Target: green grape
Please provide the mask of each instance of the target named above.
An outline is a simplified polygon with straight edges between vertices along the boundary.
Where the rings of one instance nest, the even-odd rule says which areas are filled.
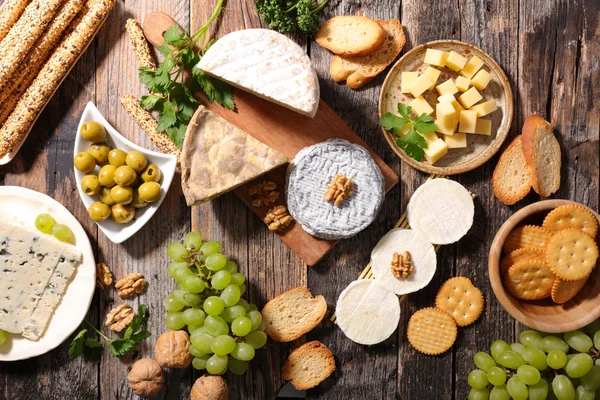
[[[250,319],[246,317],[237,317],[231,324],[231,330],[234,335],[242,337],[247,335],[251,330],[252,325]]]
[[[488,386],[488,380],[486,372],[481,370],[477,369],[472,371],[468,375],[467,381],[470,386],[475,389],[482,389]]]
[[[527,385],[533,385],[539,382],[541,376],[539,371],[535,368],[529,365],[521,365],[517,370],[517,376],[519,380]]]
[[[229,327],[225,321],[221,317],[217,316],[208,315],[205,320],[204,325],[208,333],[214,336],[226,335],[229,331]]]
[[[233,337],[226,335],[222,335],[215,337],[211,344],[211,348],[214,354],[221,355],[226,355],[230,353],[234,348],[236,343]]]
[[[185,262],[172,262],[168,265],[167,270],[167,272],[170,277],[176,280],[176,276],[178,276],[177,270],[181,268],[186,268],[187,270],[187,265],[189,265]],[[181,271],[182,274],[185,274],[185,271]]]
[[[189,346],[189,351],[191,355],[197,358],[204,357],[207,355],[199,351],[193,346]]]
[[[240,286],[238,285],[242,285],[245,282],[246,278],[242,273],[233,273],[231,276],[231,283]]]
[[[594,347],[598,350],[600,350],[600,329],[593,334],[593,341]]]
[[[230,284],[231,280],[231,274],[227,271],[221,270],[217,272],[216,272],[212,278],[211,281],[211,285],[214,289],[221,290],[222,290]]]
[[[518,400],[523,400],[527,399],[528,395],[528,389],[526,385],[522,382],[516,376],[512,376],[507,382],[507,390],[510,395],[513,399]]]
[[[505,384],[507,379],[506,373],[503,369],[496,366],[490,368],[487,372],[488,381],[493,385],[496,386],[501,386]]]
[[[258,307],[254,304],[249,304],[249,311],[258,311]]]
[[[203,306],[204,311],[208,314],[214,316],[218,316],[224,311],[225,305],[222,299],[216,296],[210,296],[204,301]]]
[[[206,315],[202,310],[195,308],[190,308],[183,311],[183,317],[185,324],[189,326],[196,325],[203,325]]]
[[[167,312],[176,312],[181,310],[184,306],[184,304],[175,298],[174,298],[172,294],[170,294],[164,299],[163,304],[164,307]]]
[[[54,224],[52,227],[52,235],[58,239],[59,240],[65,242],[69,242],[73,239],[73,234],[70,228],[67,226],[63,224]]]
[[[468,400],[485,400],[489,399],[489,391],[487,387],[485,388],[478,389],[472,388],[470,391],[468,395]]]
[[[540,334],[536,331],[531,330],[527,330],[522,332],[519,336],[519,342],[525,346],[533,347],[543,351],[543,340]]]
[[[228,260],[225,265],[223,269],[233,274],[238,272],[238,267],[236,263],[232,261]]]
[[[546,354],[542,351],[536,348],[532,347],[525,347],[523,351],[523,357],[526,362],[540,371],[546,369],[548,365],[547,362]]]
[[[593,345],[592,339],[584,333],[580,331],[571,331],[573,332],[568,332],[564,334],[564,339],[571,348],[581,353],[588,353]]]
[[[524,358],[519,353],[509,350],[504,352],[500,355],[496,361],[501,365],[508,368],[516,370],[519,366],[526,364]]]
[[[255,354],[254,348],[248,344],[244,343],[237,342],[234,349],[231,353],[231,356],[239,360],[244,361],[249,361],[253,359]]]
[[[224,268],[224,267],[226,263],[226,258],[223,254],[219,253],[215,253],[217,254],[212,254],[207,256],[205,262],[206,267],[210,270],[213,271],[218,271]]]
[[[497,363],[499,357],[503,352],[508,351],[510,350],[510,346],[504,341],[500,340],[497,340],[492,343],[491,348],[491,352],[492,356]]]
[[[511,350],[523,355],[523,354],[525,347],[523,344],[519,343],[512,343],[510,346]]]
[[[545,379],[541,379],[538,383],[529,386],[529,400],[542,400],[546,399],[548,395],[549,387],[548,383]]]
[[[243,317],[246,315],[246,311],[243,307],[239,305],[235,305],[235,306],[225,308],[223,312],[220,316],[228,323],[232,323],[235,319],[239,317]]]
[[[1,347],[8,338],[8,332],[5,331],[0,329],[0,345]]]
[[[209,241],[211,242],[206,242],[201,246],[200,250],[207,258],[208,260],[208,256],[214,254],[218,253],[221,251],[222,247],[221,243],[217,241]]]
[[[562,368],[567,364],[567,360],[568,360],[566,355],[563,351],[559,350],[552,350],[548,353],[547,358],[547,363],[552,369],[557,370]]]
[[[203,323],[202,326],[194,325],[193,329],[190,332],[190,337],[195,334],[208,333]]]
[[[242,306],[246,311],[246,312],[250,311],[250,306],[248,302],[244,299],[240,299],[236,305]]]
[[[548,353],[552,350],[561,350],[566,354],[569,350],[569,345],[563,340],[557,337],[552,336],[548,336],[543,339],[543,351]]]
[[[501,386],[496,386],[492,388],[489,399],[492,400],[510,400],[510,395],[505,385],[499,385]]]
[[[205,288],[205,281],[201,278],[196,276],[192,276],[185,279],[182,283],[183,288],[189,292],[192,293],[201,293]]]
[[[594,365],[588,373],[581,378],[581,385],[587,390],[592,391],[597,390],[600,386],[600,365]],[[1,345],[1,338],[0,343]]]
[[[202,298],[199,294],[193,294],[181,289],[175,289],[172,294],[175,299],[181,302],[186,306],[191,307],[198,305],[201,302]]]
[[[597,397],[595,397],[595,392],[586,390],[583,386],[579,385],[576,389],[575,392],[575,399],[578,400],[593,400]]]
[[[259,326],[258,331],[264,331],[265,329],[264,321],[263,320]]]
[[[189,257],[189,252],[183,244],[178,242],[171,242],[167,247],[167,253],[168,257],[177,262],[181,262],[185,261],[185,259]]]
[[[201,370],[206,369],[206,365],[207,361],[211,356],[212,355],[203,355],[201,356],[195,357],[192,361],[192,365],[194,369]]]
[[[180,266],[174,269],[174,273],[173,277],[177,282],[181,284],[187,280],[189,278],[191,278],[196,277],[192,271],[187,266]]]
[[[190,340],[193,347],[201,353],[206,354],[212,354],[212,350],[211,345],[214,337],[205,332],[200,334],[195,334],[190,337]]]
[[[262,321],[262,315],[259,311],[253,310],[252,310],[248,312],[246,316],[250,319],[251,323],[251,331],[253,331],[257,330]]]
[[[42,232],[47,234],[51,234],[52,233],[52,229],[56,222],[53,217],[48,214],[41,214],[39,215],[38,215],[35,221],[35,225],[38,230]]]
[[[491,368],[496,366],[496,364],[492,357],[488,354],[484,352],[477,352],[473,357],[475,365],[480,369],[487,372]]]
[[[567,376],[563,375],[557,375],[552,382],[552,388],[553,392],[558,400],[575,400],[575,392],[574,387],[571,381]]]
[[[230,371],[235,375],[242,375],[246,372],[248,367],[248,363],[245,361],[241,361],[236,359],[232,357],[229,357],[229,362],[228,360],[229,367],[229,371]]]
[[[184,241],[184,246],[191,251],[198,251],[202,245],[202,239],[200,233],[196,232],[190,232],[185,236]]]
[[[236,304],[240,300],[241,296],[241,292],[238,285],[230,284],[226,287],[225,287],[220,295],[221,300],[222,299],[226,306],[232,306]],[[218,271],[221,272],[223,271]]]
[[[247,335],[244,337],[244,341],[255,349],[259,349],[263,347],[267,342],[267,336],[264,332],[260,331],[256,331],[252,332]]]
[[[244,294],[246,290],[246,285],[244,284],[240,284],[242,285],[239,285],[240,290],[243,296],[243,294]]]
[[[591,370],[594,365],[594,361],[590,355],[581,353],[582,354],[577,354],[568,361],[565,367],[565,371],[569,377],[574,378],[580,378],[587,374]]]
[[[211,374],[220,375],[226,372],[228,363],[228,357],[220,355],[214,354],[206,361],[206,370]]]
[[[171,313],[167,313],[166,318],[166,327],[171,330],[178,330],[182,329],[185,325],[184,319],[183,318],[183,314],[180,312],[175,312]]]

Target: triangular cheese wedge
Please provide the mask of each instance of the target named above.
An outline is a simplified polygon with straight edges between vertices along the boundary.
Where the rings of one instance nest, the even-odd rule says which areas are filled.
[[[201,106],[194,115],[187,129],[181,156],[182,189],[189,206],[204,203],[284,164],[288,161],[287,157],[266,145],[211,111]]]

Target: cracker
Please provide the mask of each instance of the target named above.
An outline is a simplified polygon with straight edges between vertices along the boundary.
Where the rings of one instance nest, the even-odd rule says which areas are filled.
[[[545,251],[539,248],[529,247],[515,250],[510,253],[504,257],[500,264],[500,272],[503,277],[510,267],[515,264],[525,260],[530,260],[534,258],[545,258]]]
[[[425,308],[414,313],[409,320],[407,330],[407,337],[410,344],[419,352],[430,355],[436,355],[441,354],[450,349],[456,340],[458,328],[454,319],[450,314],[436,308]]]
[[[546,217],[542,225],[545,228],[551,231],[558,231],[571,228],[581,230],[589,234],[590,236],[595,237],[598,232],[598,221],[592,212],[591,212],[584,206],[576,204],[565,204],[567,205],[560,206],[551,211]]]
[[[472,283],[467,277],[453,277],[444,282],[438,291],[435,302],[437,308],[449,313],[455,320],[458,326],[464,327],[469,325],[476,321],[482,313],[484,304],[484,300],[482,292],[472,284]]]
[[[525,300],[539,300],[550,296],[555,277],[543,258],[534,258],[534,259],[522,261],[510,267],[503,281],[506,289],[515,297]]]
[[[581,280],[569,282],[556,278],[552,288],[551,295],[552,299],[555,303],[562,304],[567,302],[577,295],[587,282],[588,278],[581,279]]]
[[[528,225],[514,229],[508,236],[503,247],[505,253],[508,254],[518,249],[530,247],[541,248],[545,248],[553,234],[546,229],[538,226]]]
[[[597,245],[592,237],[583,231],[576,229],[567,229],[558,232],[553,236],[548,245],[546,253],[546,260],[552,271],[556,276],[562,280],[569,281],[575,281],[587,278],[595,266],[599,254]]]

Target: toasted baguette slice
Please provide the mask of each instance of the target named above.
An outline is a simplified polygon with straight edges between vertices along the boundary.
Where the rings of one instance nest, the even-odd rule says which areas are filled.
[[[379,48],[383,44],[385,37],[384,29],[375,21],[369,18],[360,16],[337,16],[323,23],[316,34],[315,39],[318,44],[336,54],[348,57],[362,56],[370,54]]]
[[[556,192],[560,188],[561,158],[561,151],[559,143],[553,132],[553,126],[538,115],[534,114],[526,118],[522,132],[522,143],[523,151],[528,167],[531,178],[533,189],[543,197],[547,197]]]
[[[310,291],[305,287],[298,287],[282,294],[269,301],[264,307],[262,311],[263,321],[265,325],[265,333],[272,339],[279,342],[289,342],[297,339],[311,330],[325,317],[327,306],[325,299],[321,296],[313,297]]]
[[[406,41],[401,24],[399,20],[377,21],[385,31],[385,40],[382,46],[374,52],[366,56],[349,58],[336,55],[333,58],[330,65],[330,72],[333,78],[337,83],[346,80],[346,85],[356,90],[371,81],[387,67],[398,55],[402,49]]]
[[[494,193],[499,200],[505,204],[512,205],[525,197],[530,192],[531,186],[531,181],[524,155],[522,149],[522,139],[519,134],[502,154],[494,171],[492,180]]]
[[[297,390],[307,390],[316,387],[333,373],[336,370],[334,357],[331,351],[324,345],[318,341],[311,341],[294,350],[290,355],[282,370],[282,375],[285,380],[289,380]]]

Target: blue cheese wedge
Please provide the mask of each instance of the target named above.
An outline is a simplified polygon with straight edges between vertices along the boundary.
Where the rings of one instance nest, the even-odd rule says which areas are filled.
[[[291,162],[288,168],[286,186],[287,206],[291,216],[310,234],[318,238],[335,240],[354,236],[372,223],[381,208],[385,194],[384,178],[376,163],[365,148],[341,139],[331,139],[324,142],[302,149]],[[324,196],[330,183],[339,173],[354,181],[354,188],[351,195],[338,206],[325,200]]]
[[[203,56],[197,67],[209,75],[225,81],[238,88],[312,118],[316,114],[319,104],[320,92],[318,78],[310,59],[300,46],[285,36],[272,30],[262,29],[249,29],[236,31],[226,35],[214,43]]]

